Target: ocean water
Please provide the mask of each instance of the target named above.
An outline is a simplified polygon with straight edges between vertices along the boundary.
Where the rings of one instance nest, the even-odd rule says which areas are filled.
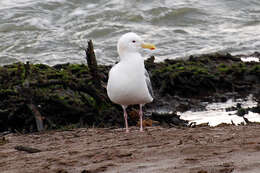
[[[255,51],[259,51],[260,45],[260,0],[254,0],[151,0],[147,1],[135,0],[43,0],[0,0],[0,65],[7,64],[19,61],[29,61],[33,63],[45,63],[51,65],[59,63],[86,63],[84,57],[84,51],[79,48],[87,44],[87,40],[93,39],[99,64],[113,64],[117,59],[116,44],[119,37],[126,32],[133,31],[140,35],[145,41],[154,43],[158,49],[152,52],[148,51],[143,52],[147,56],[153,54],[160,60],[167,58],[174,58],[188,56],[194,54],[198,54],[214,52],[218,51],[223,52],[230,52],[234,54],[251,53]]]
[[[194,111],[178,112],[178,114],[182,119],[187,120],[191,123],[195,123],[197,125],[203,124],[207,123],[210,126],[216,126],[223,123],[228,124],[233,124],[237,125],[242,124],[246,124],[244,118],[237,115],[237,110],[231,111],[227,111],[227,108],[236,107],[237,103],[241,104],[242,109],[243,108],[251,108],[257,106],[257,102],[254,100],[252,95],[250,95],[246,98],[242,99],[229,99],[228,101],[221,103],[210,103],[212,104],[204,103],[207,105],[204,111]],[[243,116],[248,119],[251,122],[260,122],[260,114],[249,111],[248,112],[248,113]]]

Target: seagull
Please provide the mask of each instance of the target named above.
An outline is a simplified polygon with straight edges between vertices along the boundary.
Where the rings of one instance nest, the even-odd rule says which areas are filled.
[[[126,108],[131,105],[139,104],[140,127],[140,131],[143,132],[142,120],[143,114],[142,107],[147,103],[152,102],[154,97],[151,83],[148,72],[145,68],[144,63],[144,59],[139,52],[141,48],[144,48],[152,50],[156,49],[155,45],[148,43],[144,43],[140,36],[132,32],[130,32],[121,36],[117,44],[117,49],[120,59],[120,60],[117,64],[113,66],[109,72],[109,77],[107,87],[107,92],[109,99],[113,102],[122,106],[124,114],[125,126],[127,134],[129,132],[128,125]]]

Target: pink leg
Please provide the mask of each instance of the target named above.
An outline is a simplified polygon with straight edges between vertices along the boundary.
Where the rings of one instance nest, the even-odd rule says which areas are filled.
[[[126,108],[128,108],[126,106],[122,106],[124,112],[124,116],[125,122],[126,133],[129,133],[128,125],[127,116]]]
[[[142,106],[144,106],[140,104],[139,117],[140,115],[140,132],[143,132],[143,122],[142,124],[143,120],[142,119],[143,115]]]

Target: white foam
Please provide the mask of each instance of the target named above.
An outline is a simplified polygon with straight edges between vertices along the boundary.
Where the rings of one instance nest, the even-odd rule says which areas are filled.
[[[240,103],[242,108],[248,108],[256,106],[258,104],[252,99],[252,95],[245,99],[247,100],[233,100],[231,99],[224,103],[213,103],[206,106],[206,110],[204,111],[198,111],[196,112],[188,111],[181,113],[179,112],[177,113],[182,119],[187,120],[192,123],[199,124],[207,123],[211,126],[216,126],[222,123],[232,124],[232,123],[237,125],[243,123],[245,123],[244,118],[236,115],[236,111],[228,111],[227,113],[226,108],[228,108],[234,106],[238,103]],[[252,122],[260,122],[260,114],[251,112],[249,110],[249,113],[245,115],[245,118]]]
[[[240,59],[244,62],[259,62],[259,58],[251,56],[249,57],[243,57]]]

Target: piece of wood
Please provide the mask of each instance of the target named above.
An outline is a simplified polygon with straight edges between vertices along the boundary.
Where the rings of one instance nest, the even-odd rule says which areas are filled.
[[[25,79],[27,79],[30,74],[30,64],[28,60],[24,66],[25,68]]]
[[[28,153],[37,153],[42,151],[38,149],[25,146],[19,145],[20,146],[15,146],[14,148],[19,151],[24,151]]]
[[[26,62],[25,66],[24,64],[25,72],[25,79],[23,83],[23,87],[22,88],[21,93],[27,100],[27,105],[28,107],[31,111],[35,118],[37,129],[39,132],[44,130],[43,119],[39,111],[35,105],[33,103],[33,92],[31,88],[30,89],[30,84],[29,80],[30,76],[30,66],[29,62]]]
[[[100,77],[98,73],[98,69],[97,62],[94,50],[94,48],[92,40],[89,40],[88,43],[88,47],[89,48],[85,49],[86,54],[86,58],[89,69],[92,76],[94,80],[93,81],[93,82],[97,88],[101,88],[101,81]]]
[[[30,103],[31,104],[27,104],[28,108],[30,109],[33,114],[34,115],[37,127],[37,129],[39,132],[44,130],[43,121],[43,119],[40,113],[37,108],[34,104]]]
[[[94,51],[94,48],[92,40],[89,40],[88,43],[88,48],[86,50],[86,55],[88,66],[95,68],[97,68],[97,63]]]

